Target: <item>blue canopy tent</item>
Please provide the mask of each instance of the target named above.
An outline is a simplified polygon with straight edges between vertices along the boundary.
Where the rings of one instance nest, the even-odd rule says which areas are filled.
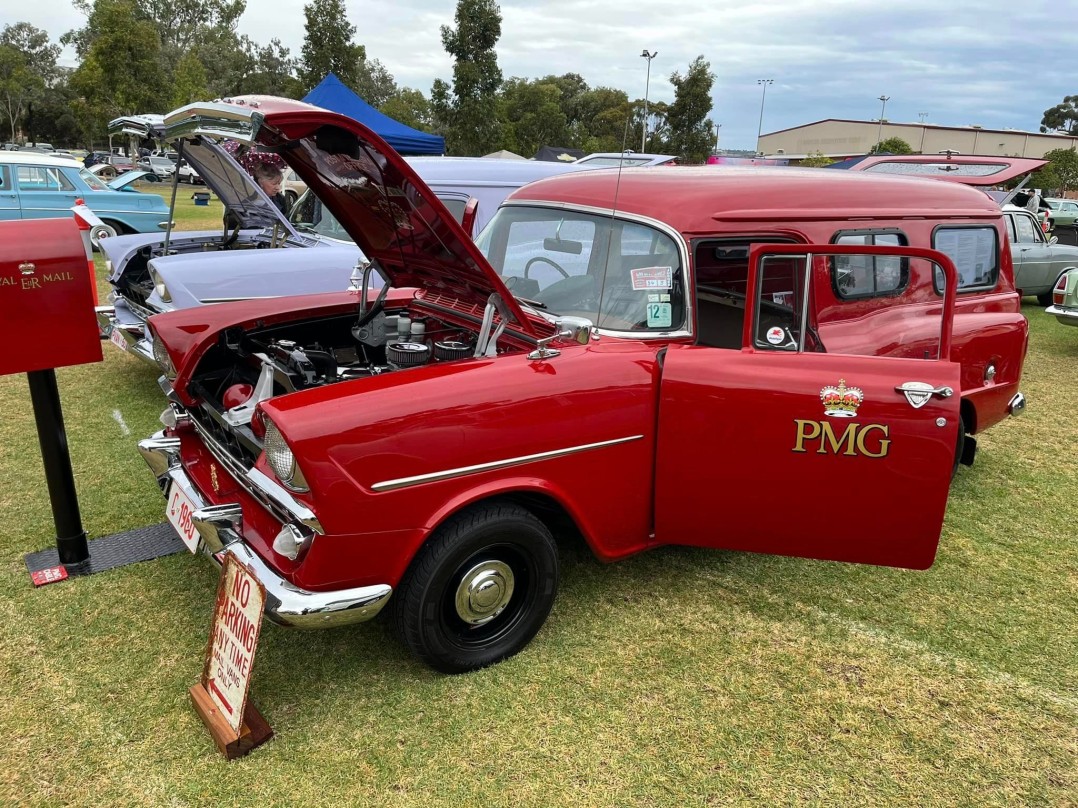
[[[367,126],[389,143],[398,153],[410,155],[439,155],[445,153],[445,142],[443,137],[422,132],[407,126],[385,115],[369,105],[338,79],[332,72],[302,100],[309,103],[349,117]]]

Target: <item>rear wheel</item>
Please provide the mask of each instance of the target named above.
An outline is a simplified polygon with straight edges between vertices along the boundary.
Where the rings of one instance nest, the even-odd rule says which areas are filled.
[[[508,503],[483,505],[454,517],[439,530],[418,553],[394,597],[394,622],[397,633],[412,652],[433,668],[446,673],[461,673],[491,665],[520,651],[538,632],[553,605],[558,583],[557,547],[547,527],[527,510]]]
[[[1052,291],[1041,293],[1036,296],[1039,305],[1046,307],[1052,305]]]

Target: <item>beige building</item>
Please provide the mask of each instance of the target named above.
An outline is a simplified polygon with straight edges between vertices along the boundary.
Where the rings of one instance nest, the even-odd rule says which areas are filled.
[[[1054,149],[1078,147],[1078,137],[1011,130],[987,129],[975,126],[953,127],[919,124],[909,124],[873,121],[827,119],[800,126],[765,134],[760,137],[759,149],[765,156],[801,159],[818,152],[833,158],[851,157],[865,154],[879,141],[897,137],[907,142],[916,153],[934,154],[949,150],[965,154],[1000,155],[1037,158]]]

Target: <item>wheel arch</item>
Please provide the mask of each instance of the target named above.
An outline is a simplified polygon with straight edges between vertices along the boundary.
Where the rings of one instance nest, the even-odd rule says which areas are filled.
[[[528,480],[503,480],[497,484],[467,491],[448,501],[434,514],[425,530],[426,535],[423,544],[443,525],[463,512],[494,502],[509,502],[527,510],[544,524],[560,545],[582,540],[596,556],[604,559],[604,555],[583,525],[583,520],[567,500],[563,493],[550,483],[532,478]]]

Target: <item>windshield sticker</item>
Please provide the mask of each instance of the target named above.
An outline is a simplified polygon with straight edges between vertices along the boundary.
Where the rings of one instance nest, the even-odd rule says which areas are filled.
[[[649,302],[647,305],[647,326],[650,328],[669,328],[672,324],[672,305],[668,302]]]
[[[772,293],[772,302],[779,305],[786,306],[791,306],[792,304],[793,292]]]
[[[782,328],[776,326],[769,328],[766,334],[767,342],[773,345],[778,345],[785,341],[785,335]]]
[[[631,274],[632,290],[641,291],[671,289],[673,285],[673,267],[668,266],[664,267],[648,267],[632,269]]]

